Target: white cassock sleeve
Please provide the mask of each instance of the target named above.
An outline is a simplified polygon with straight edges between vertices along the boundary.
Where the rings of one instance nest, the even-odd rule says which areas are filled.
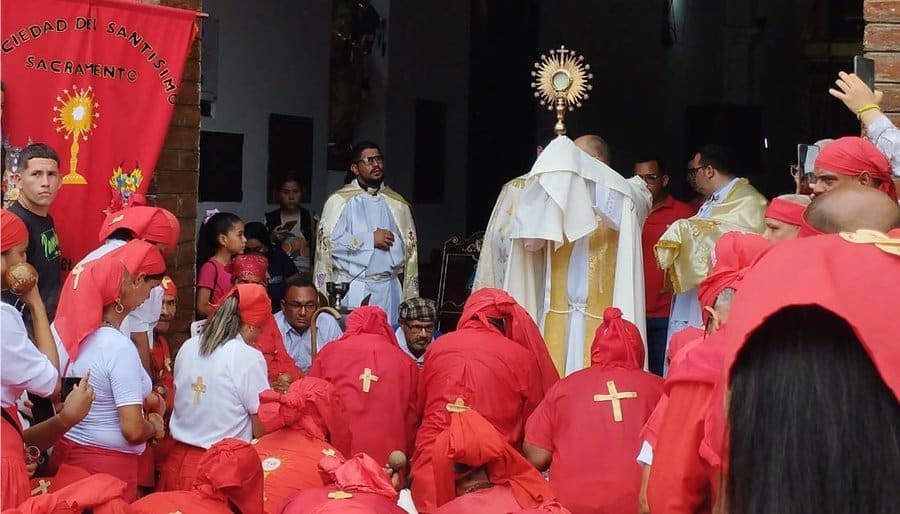
[[[2,407],[8,407],[13,405],[23,389],[43,397],[48,397],[55,389],[58,378],[58,372],[46,356],[39,351],[29,338],[21,316],[11,305],[3,304],[1,310],[0,327],[2,327],[2,340],[0,358],[2,365]]]
[[[653,448],[648,441],[644,440],[641,446],[640,451],[637,457],[637,462],[642,465],[652,466],[653,457]]]

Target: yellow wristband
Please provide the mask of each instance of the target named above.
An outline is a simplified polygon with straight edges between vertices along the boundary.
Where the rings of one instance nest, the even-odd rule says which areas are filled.
[[[859,117],[864,113],[873,110],[881,110],[880,106],[876,104],[868,104],[856,111],[857,118],[858,117]]]

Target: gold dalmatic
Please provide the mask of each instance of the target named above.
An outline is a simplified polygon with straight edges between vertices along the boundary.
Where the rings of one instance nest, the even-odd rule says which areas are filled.
[[[568,339],[568,322],[570,314],[575,310],[582,310],[585,316],[583,340],[579,343],[584,345],[583,367],[590,366],[590,350],[597,327],[601,324],[604,310],[612,304],[619,233],[613,229],[601,218],[597,217],[598,228],[588,236],[588,252],[587,301],[585,306],[570,306],[569,297],[569,265],[574,246],[574,242],[567,242],[550,254],[550,304],[544,318],[544,337],[554,363],[561,375],[565,375],[568,344],[579,344]]]

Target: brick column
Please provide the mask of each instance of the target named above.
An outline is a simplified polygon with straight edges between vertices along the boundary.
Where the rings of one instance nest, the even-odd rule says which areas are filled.
[[[193,45],[187,59],[177,101],[167,137],[148,193],[155,196],[157,205],[173,212],[181,222],[181,237],[176,251],[167,261],[168,272],[179,288],[177,316],[172,325],[171,345],[174,352],[189,335],[189,327],[194,315],[195,255],[195,239],[197,216],[197,203],[199,172],[200,92],[200,47],[198,38]],[[201,11],[201,0],[150,0],[149,3],[197,11]]]
[[[872,58],[876,61],[876,86],[884,92],[883,110],[895,124],[900,124],[900,1],[894,0],[865,0],[864,7],[864,16],[867,24],[864,35],[864,44],[866,56]]]

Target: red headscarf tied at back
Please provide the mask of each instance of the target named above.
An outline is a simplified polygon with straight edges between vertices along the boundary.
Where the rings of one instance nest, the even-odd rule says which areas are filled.
[[[266,288],[259,284],[251,283],[253,284],[239,284],[235,286],[212,307],[214,311],[226,300],[232,296],[237,295],[238,299],[238,308],[242,322],[248,325],[256,327],[263,327],[272,316],[271,309],[271,302]]]
[[[603,323],[597,328],[591,348],[591,364],[604,368],[643,369],[645,354],[643,340],[637,327],[632,323],[622,318],[622,311],[615,307],[609,307],[605,309]]]
[[[878,189],[889,195],[894,201],[898,200],[897,193],[891,175],[891,167],[888,161],[875,145],[863,138],[850,136],[840,138],[827,145],[819,154],[815,162],[815,167],[843,175],[858,176],[867,171],[872,178],[880,181]]]
[[[97,514],[128,514],[134,512],[122,498],[126,488],[126,482],[107,474],[100,473],[74,482],[56,491],[32,497],[15,508],[4,510],[2,514],[79,514],[87,510]]]
[[[504,320],[505,328],[504,336],[518,343],[530,351],[534,356],[539,368],[544,393],[559,380],[559,376],[539,329],[527,311],[523,308],[507,292],[494,288],[485,288],[472,293],[467,300],[458,323],[458,329],[483,327],[488,329],[497,330],[495,326],[489,322],[488,318],[499,318]]]
[[[166,245],[166,255],[173,253],[177,245],[180,234],[180,224],[172,213],[159,207],[133,206],[108,215],[101,227],[99,234],[99,241],[103,242],[114,232],[119,229],[127,229],[133,233],[137,239],[141,239],[153,243],[158,243]]]
[[[397,501],[398,495],[385,471],[383,466],[378,463],[371,457],[364,453],[358,453],[353,458],[343,461],[334,457],[325,457],[321,459],[319,466],[325,483],[332,484],[339,490],[350,493],[368,493],[386,497],[393,502]]]
[[[795,226],[801,226],[803,219],[803,215],[806,209],[806,206],[780,198],[774,198],[770,203],[765,213],[764,217],[774,219]]]
[[[326,440],[343,453],[349,452],[351,438],[344,407],[336,390],[329,382],[315,377],[304,377],[292,383],[286,394],[280,394],[272,390],[266,390],[260,394],[259,419],[269,433],[285,428],[300,431],[315,439]]]
[[[725,328],[728,344],[725,368],[729,374],[737,354],[754,331],[770,316],[785,307],[800,305],[817,305],[843,318],[852,328],[889,388],[900,400],[900,348],[897,344],[897,332],[887,328],[884,311],[871,306],[891,305],[900,289],[900,240],[872,230],[861,230],[854,233],[844,233],[789,241],[775,247],[756,263],[745,279],[735,301]],[[816,266],[796,266],[811,255],[816,257]]]
[[[555,499],[555,493],[549,484],[533,466],[518,452],[511,447],[491,423],[474,410],[470,409],[463,412],[451,413],[449,428],[438,436],[433,447],[433,460],[436,490],[436,502],[439,506],[456,498],[454,463],[464,464],[475,468],[485,467],[489,480],[492,484],[510,486],[517,501],[522,508],[532,508],[540,506]]]
[[[240,254],[235,256],[230,264],[232,276],[234,280],[245,280],[262,284],[266,284],[268,279],[268,259],[263,255],[256,253]]]
[[[178,292],[177,286],[171,278],[171,277],[167,275],[162,280],[160,285],[163,289],[164,293],[164,296],[177,296]]]
[[[342,339],[356,335],[365,334],[379,335],[383,337],[394,345],[399,346],[396,336],[389,323],[385,312],[382,308],[375,306],[363,306],[353,310],[349,315],[346,322],[346,329],[343,335]]]
[[[263,502],[264,480],[262,466],[257,452],[249,443],[233,438],[226,438],[210,447],[201,458],[198,464],[198,474],[193,485],[194,489],[207,496],[231,501],[242,514],[260,514],[264,512]]]
[[[701,283],[698,288],[698,295],[701,307],[714,307],[716,300],[721,292],[728,288],[737,289],[745,273],[759,257],[772,247],[771,243],[758,234],[734,232],[728,232],[721,237],[716,244],[714,252],[715,261],[709,275]],[[703,323],[707,323],[710,315],[707,311],[703,310]]]
[[[15,214],[3,208],[0,218],[0,253],[5,252],[11,248],[28,240],[29,233],[23,221]]]
[[[119,298],[123,282],[127,273],[134,277],[142,273],[146,275],[157,275],[165,272],[165,261],[158,248],[147,242],[140,240],[133,240],[98,259],[83,265],[76,266],[68,276],[62,289],[54,324],[68,356],[70,362],[74,362],[84,339],[103,324],[103,308]]]

